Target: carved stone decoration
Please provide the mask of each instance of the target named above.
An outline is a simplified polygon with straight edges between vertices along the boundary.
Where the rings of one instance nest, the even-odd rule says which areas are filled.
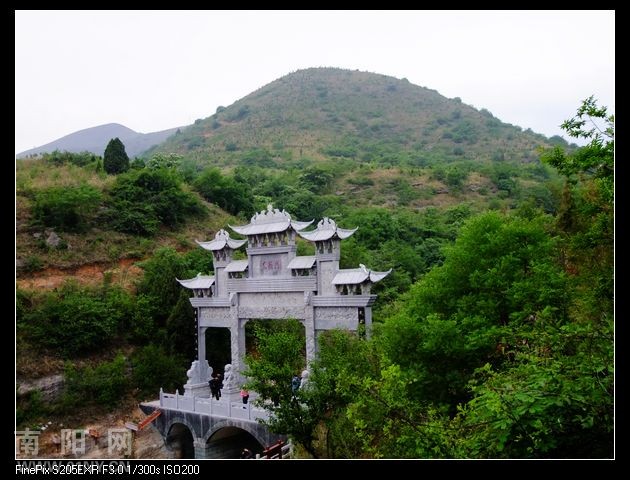
[[[233,386],[232,365],[227,363],[224,367],[223,389],[228,390],[230,390]]]
[[[304,369],[301,374],[301,378],[300,389],[306,391],[309,387],[309,377],[310,373],[308,369]]]
[[[205,358],[202,362],[196,360],[191,363],[191,367],[187,372],[188,379],[184,387],[184,396],[189,397],[209,397],[210,393],[209,385],[208,383],[211,377],[213,371]]]

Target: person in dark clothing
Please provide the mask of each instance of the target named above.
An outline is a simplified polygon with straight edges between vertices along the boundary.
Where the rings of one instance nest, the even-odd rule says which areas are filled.
[[[217,399],[215,400],[219,400],[220,396],[219,389],[219,382],[217,378],[213,375],[209,382],[210,389],[211,393],[211,397],[213,397]]]
[[[216,379],[217,377],[217,386],[218,398],[222,397],[221,396],[221,390],[222,390],[224,385],[223,382],[223,375],[220,373],[218,373]]]
[[[298,375],[294,375],[292,379],[291,385],[292,391],[293,396],[295,396],[300,387],[301,383],[301,379]]]

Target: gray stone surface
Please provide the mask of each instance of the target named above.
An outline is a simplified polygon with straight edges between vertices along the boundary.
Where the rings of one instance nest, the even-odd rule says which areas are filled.
[[[57,399],[63,391],[65,383],[63,375],[59,374],[58,375],[54,375],[32,380],[20,379],[17,380],[17,395],[19,396],[27,394],[34,391],[40,391],[42,395],[42,400],[48,402]]]
[[[47,245],[54,248],[58,247],[61,242],[61,238],[53,231],[51,231],[46,240],[46,245]]]

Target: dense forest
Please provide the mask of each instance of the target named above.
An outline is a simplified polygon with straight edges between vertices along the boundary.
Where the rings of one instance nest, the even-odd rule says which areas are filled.
[[[45,403],[37,392],[18,397],[17,426],[35,425],[45,416],[70,416],[89,408],[110,409],[122,401],[153,399],[160,387],[170,391],[182,385],[187,367],[195,356],[194,315],[187,296],[174,280],[212,271],[211,255],[194,245],[228,224],[243,222],[270,202],[303,221],[329,216],[346,228],[360,227],[356,234],[342,244],[342,268],[364,263],[377,270],[395,269],[376,289],[375,332],[371,339],[335,331],[321,338],[319,359],[312,366],[309,386],[293,401],[289,379],[303,364],[299,332],[294,322],[256,331],[256,356],[248,359],[251,388],[266,398],[281,398],[271,428],[291,434],[304,456],[344,458],[471,458],[612,457],[613,445],[613,278],[614,118],[591,97],[562,125],[569,135],[589,141],[583,148],[520,131],[458,102],[444,104],[429,91],[415,102],[435,101],[443,122],[422,117],[406,131],[398,130],[414,112],[395,117],[394,110],[383,110],[378,117],[359,110],[356,118],[376,118],[341,139],[331,127],[311,143],[283,144],[272,136],[248,137],[258,127],[287,132],[282,122],[267,126],[255,122],[274,112],[257,109],[254,100],[274,95],[275,82],[253,94],[242,116],[243,100],[181,132],[145,156],[127,159],[122,142],[103,155],[57,152],[19,161],[16,172],[18,289],[16,293],[17,375],[31,376],[63,371],[67,385],[58,401]],[[69,281],[53,289],[31,288],[19,282],[54,268],[71,269],[84,264],[113,265],[125,259],[135,261],[141,270],[132,278],[118,278],[110,271],[103,272],[102,281]],[[299,101],[339,106],[334,87],[319,79],[323,86]],[[384,77],[383,106],[403,86]],[[222,340],[217,338],[211,365],[223,366]],[[294,118],[288,123],[306,134],[310,130]],[[359,87],[369,90],[383,85],[366,80]],[[300,242],[297,253],[308,254],[312,246]],[[283,81],[296,89],[297,75]],[[396,135],[375,138],[385,130]]]

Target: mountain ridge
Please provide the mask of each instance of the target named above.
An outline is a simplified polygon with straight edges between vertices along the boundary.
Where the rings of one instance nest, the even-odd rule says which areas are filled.
[[[265,85],[227,107],[220,106],[213,115],[202,119],[149,150],[149,154],[156,151],[182,154],[206,161],[210,157],[214,163],[231,165],[245,153],[262,149],[275,159],[307,155],[317,158],[345,157],[364,162],[421,164],[423,156],[439,156],[448,161],[465,156],[472,159],[510,158],[516,160],[533,161],[539,146],[553,143],[545,136],[501,121],[484,108],[478,109],[462,102],[458,97],[448,99],[435,90],[412,84],[408,80],[375,73],[333,68],[310,68],[290,73]]]
[[[127,154],[131,157],[137,156],[155,145],[164,141],[181,127],[177,127],[155,132],[143,133],[137,132],[119,123],[109,123],[83,129],[76,131],[43,145],[18,153],[16,157],[21,158],[57,150],[77,153],[87,151],[102,156],[108,142],[113,138],[118,137],[125,146]]]

